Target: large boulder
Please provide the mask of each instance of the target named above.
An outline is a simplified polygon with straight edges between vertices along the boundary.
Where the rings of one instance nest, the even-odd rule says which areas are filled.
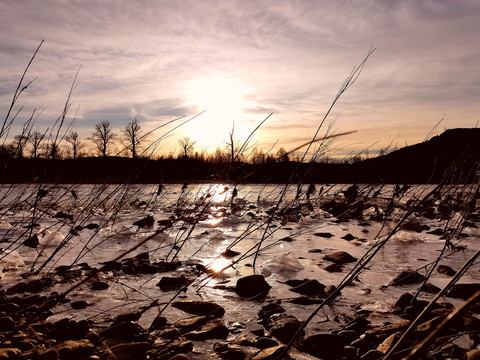
[[[238,295],[242,297],[253,298],[260,298],[265,297],[268,293],[271,287],[265,280],[263,275],[256,274],[243,277],[238,280],[236,284],[235,290]]]

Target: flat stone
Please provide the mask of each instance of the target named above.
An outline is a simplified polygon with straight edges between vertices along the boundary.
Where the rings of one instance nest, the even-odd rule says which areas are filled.
[[[280,355],[285,351],[286,347],[283,345],[277,345],[279,346],[270,347],[262,350],[253,357],[252,360],[280,360]]]
[[[357,259],[348,253],[343,251],[339,251],[337,252],[331,253],[324,256],[323,259],[326,260],[331,261],[337,264],[341,264],[355,262],[357,261]]]
[[[184,300],[179,301],[172,302],[173,307],[181,310],[188,313],[197,315],[206,316],[208,315],[220,318],[225,314],[225,309],[221,306],[213,302],[204,301]]]
[[[203,326],[198,330],[193,331],[185,334],[186,339],[200,341],[211,339],[224,339],[228,336],[229,332],[223,322],[219,319],[215,319],[210,321]]]

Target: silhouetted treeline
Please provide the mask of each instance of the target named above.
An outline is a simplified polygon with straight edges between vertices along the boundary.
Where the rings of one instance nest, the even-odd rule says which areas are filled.
[[[217,182],[256,183],[284,183],[289,182],[318,183],[437,183],[447,177],[456,182],[475,182],[478,172],[480,145],[480,129],[452,129],[425,142],[400,149],[386,155],[353,163],[301,163],[290,161],[274,161],[257,164],[242,162],[209,161],[191,158],[163,159],[152,160],[143,158],[103,157],[89,157],[73,159],[52,159],[14,158],[4,154],[0,156],[1,167],[0,172],[1,183],[29,182],[92,183],[104,182],[119,183],[127,182],[137,183]]]

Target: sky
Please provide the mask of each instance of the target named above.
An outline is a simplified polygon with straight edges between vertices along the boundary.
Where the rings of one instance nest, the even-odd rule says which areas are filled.
[[[432,129],[438,134],[449,128],[477,126],[480,114],[480,0],[269,0],[168,0],[21,0],[0,0],[0,117],[5,116],[22,72],[40,42],[44,41],[27,74],[26,81],[36,79],[17,101],[17,109],[22,109],[10,132],[10,137],[20,132],[24,120],[36,109],[41,112],[34,125],[39,131],[51,128],[62,111],[75,75],[79,71],[67,118],[81,137],[88,138],[97,122],[108,119],[117,133],[136,117],[145,131],[159,128],[149,135],[148,140],[160,139],[158,153],[179,153],[178,139],[188,136],[196,142],[196,150],[214,151],[216,147],[224,145],[232,128],[236,139],[243,141],[269,114],[273,113],[254,134],[251,144],[272,153],[282,146],[288,151],[312,139],[345,79],[363,60],[371,48],[375,48],[357,80],[339,99],[319,131],[319,137],[328,132],[354,132],[336,139],[330,146],[330,156],[340,158],[367,151],[372,154],[385,147],[401,147],[423,141]]]

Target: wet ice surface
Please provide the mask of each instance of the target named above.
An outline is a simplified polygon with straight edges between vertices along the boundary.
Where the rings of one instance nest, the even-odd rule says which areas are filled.
[[[227,309],[224,319],[228,324],[242,322],[247,330],[260,328],[256,321],[258,311],[264,303],[242,300],[233,292],[223,289],[214,289],[214,285],[234,286],[237,278],[254,272],[264,275],[272,288],[264,302],[282,299],[282,306],[291,314],[303,321],[318,305],[295,305],[287,301],[299,296],[283,283],[289,279],[315,279],[326,285],[338,285],[353,267],[353,263],[344,265],[342,272],[332,273],[324,270],[331,262],[324,260],[323,255],[337,251],[345,251],[359,259],[380,239],[390,232],[406,210],[401,209],[409,199],[420,198],[434,186],[413,186],[399,201],[388,221],[369,221],[369,217],[385,210],[393,191],[393,186],[384,186],[370,207],[363,211],[363,219],[350,219],[339,222],[337,218],[320,208],[320,204],[332,199],[343,200],[347,186],[318,186],[310,199],[305,198],[306,186],[296,201],[297,186],[273,185],[238,185],[232,202],[233,185],[199,185],[164,185],[160,193],[157,185],[42,185],[20,185],[3,185],[0,192],[0,249],[0,272],[2,289],[6,289],[21,280],[20,274],[39,272],[39,277],[59,266],[85,263],[96,268],[124,253],[127,258],[147,251],[152,261],[177,259],[183,262],[201,263],[216,271],[241,258],[234,266],[209,279],[200,274],[185,293],[180,294],[178,298],[214,301]],[[307,333],[341,328],[355,313],[354,308],[359,306],[373,312],[368,319],[380,323],[396,317],[390,313],[393,304],[404,291],[416,291],[418,286],[385,287],[401,270],[411,268],[425,274],[425,267],[435,261],[446,243],[439,236],[422,232],[399,230],[379,252],[354,284],[344,289],[335,303],[324,308],[309,325]],[[51,321],[67,316],[78,320],[90,317],[100,327],[117,314],[135,310],[156,300],[161,304],[168,302],[176,292],[162,292],[156,284],[166,273],[151,275],[129,275],[109,272],[99,274],[98,278],[111,284],[105,291],[92,291],[88,282],[68,295],[73,300],[86,300],[91,305],[81,310],[72,310],[68,303],[56,307]],[[452,243],[465,248],[460,251],[448,251],[440,263],[458,270],[471,255],[480,248],[479,231],[476,227],[466,227],[461,231],[469,237],[454,238]],[[446,227],[446,220],[430,219],[419,217],[417,221],[433,230]],[[480,278],[479,265],[475,264],[460,282],[478,282]],[[147,328],[159,310],[154,307],[143,315],[138,323]],[[164,314],[171,322],[189,315],[168,306]],[[430,278],[431,283],[441,288],[451,279],[435,271]],[[132,224],[150,215],[156,220],[153,227],[140,227]],[[80,280],[72,278],[71,282],[57,284],[46,292],[66,290]],[[36,234],[39,242],[37,249],[22,245],[24,241]],[[221,253],[229,246],[241,254],[233,258],[221,257]],[[191,267],[180,267],[175,273],[192,276]],[[360,186],[361,193],[373,193],[368,186]],[[78,224],[84,227],[73,235],[72,231]],[[314,235],[318,233],[331,233],[330,238]],[[173,219],[173,227],[164,226],[169,219]],[[354,240],[341,239],[347,234],[353,235]],[[85,228],[89,224],[98,224],[99,228]],[[270,217],[277,204],[276,216]],[[454,220],[461,215],[453,212]],[[428,300],[433,295],[423,294]]]

